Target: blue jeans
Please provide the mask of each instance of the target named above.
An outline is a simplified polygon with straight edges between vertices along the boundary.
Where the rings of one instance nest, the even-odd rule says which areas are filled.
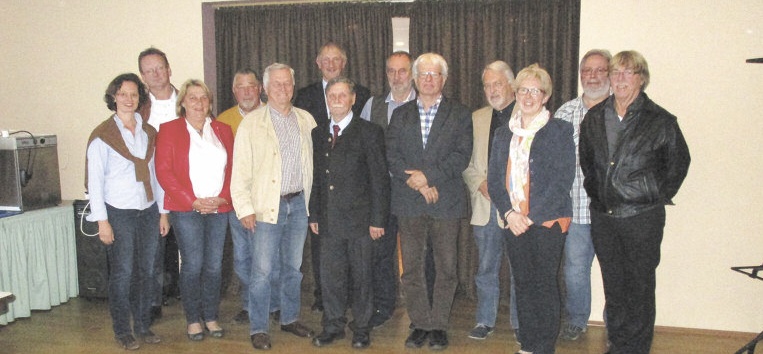
[[[586,328],[590,316],[591,308],[591,268],[594,255],[594,249],[591,237],[591,229],[590,224],[582,224],[572,223],[569,228],[565,243],[564,265],[564,277],[566,289],[566,301],[565,306],[567,314],[567,322],[581,328]]]
[[[473,232],[479,255],[479,261],[478,270],[475,278],[478,300],[476,318],[477,325],[483,325],[495,328],[496,319],[500,297],[499,278],[499,273],[505,251],[506,238],[510,235],[498,226],[495,207],[491,206],[490,218],[487,224],[483,226],[473,225]],[[516,300],[513,276],[510,276],[510,320],[512,328],[518,328],[518,323],[516,307]]]
[[[228,217],[233,242],[234,262],[234,270],[241,284],[240,298],[242,303],[242,310],[249,310],[249,286],[251,274],[252,258],[253,251],[251,238],[254,237],[254,233],[244,228],[237,216],[235,212],[230,212]],[[279,310],[280,303],[277,291],[273,291],[271,296],[270,313]],[[273,269],[271,281],[277,281],[280,275],[279,268]],[[277,283],[272,284],[277,286]]]
[[[213,321],[217,321],[220,301],[222,260],[225,237],[229,213],[201,214],[193,211],[189,212],[176,212],[172,211],[170,216],[177,240],[182,262],[180,272],[180,287],[183,306],[188,324]]]
[[[134,333],[130,326],[130,319],[132,315],[134,330],[136,334],[146,333],[149,329],[150,323],[150,311],[153,292],[154,260],[159,241],[159,213],[155,202],[151,207],[141,210],[119,209],[106,204],[108,219],[114,234],[114,242],[106,247],[109,263],[109,308],[113,323],[113,329],[116,337]]]
[[[280,199],[278,219],[276,224],[272,224],[261,221],[257,221],[252,243],[252,263],[249,290],[249,303],[250,335],[258,333],[267,333],[269,326],[269,313],[273,296],[272,292],[277,292],[280,299],[281,324],[289,324],[299,319],[302,274],[300,270],[307,231],[308,220],[304,193],[288,199]],[[280,271],[280,280],[273,281],[273,272]]]

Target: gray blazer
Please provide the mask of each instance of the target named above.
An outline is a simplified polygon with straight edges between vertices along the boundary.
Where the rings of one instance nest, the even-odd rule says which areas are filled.
[[[392,213],[400,217],[411,217],[427,215],[438,218],[461,218],[467,216],[467,204],[465,186],[461,175],[468,165],[472,151],[472,122],[470,110],[456,101],[443,97],[431,128],[426,149],[423,146],[417,100],[411,101],[394,110],[389,126],[386,131],[387,157],[392,180]],[[429,185],[437,188],[439,196],[438,202],[428,205],[422,195],[405,184],[409,176],[404,170],[421,170],[427,178]]]

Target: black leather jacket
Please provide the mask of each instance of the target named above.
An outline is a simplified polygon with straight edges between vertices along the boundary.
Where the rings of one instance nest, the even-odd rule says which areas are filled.
[[[584,187],[591,200],[590,210],[608,214],[615,217],[625,217],[632,216],[656,207],[671,204],[687,173],[690,162],[690,156],[688,148],[677,122],[677,118],[649,99],[643,91],[629,107],[623,120],[625,125],[615,146],[614,154],[610,157],[605,124],[605,112],[607,108],[614,109],[614,95],[589,110],[581,124],[579,150],[581,168],[585,177]]]

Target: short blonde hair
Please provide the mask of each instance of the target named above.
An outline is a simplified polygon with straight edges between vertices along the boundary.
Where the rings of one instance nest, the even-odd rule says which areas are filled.
[[[550,76],[546,70],[539,66],[539,64],[535,63],[521,70],[517,75],[515,79],[512,84],[512,88],[516,93],[520,86],[526,79],[534,78],[540,81],[541,85],[541,90],[545,93],[544,97],[550,97],[552,94],[553,85]]]
[[[643,56],[638,52],[634,50],[629,50],[627,51],[622,51],[616,54],[611,60],[609,69],[610,75],[616,66],[620,66],[632,70],[635,74],[639,74],[643,80],[643,84],[640,91],[644,91],[650,82],[650,75],[647,62]]]
[[[201,87],[209,99],[209,108],[205,115],[210,118],[212,114],[211,110],[214,103],[212,94],[208,87],[202,80],[194,79],[190,79],[183,83],[180,89],[177,97],[176,106],[176,114],[180,117],[185,117],[186,112],[182,104],[187,94],[188,89],[191,87]]]

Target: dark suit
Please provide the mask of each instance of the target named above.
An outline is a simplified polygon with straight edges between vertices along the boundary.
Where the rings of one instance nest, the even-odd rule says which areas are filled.
[[[467,202],[462,173],[468,165],[472,150],[472,128],[471,111],[460,103],[443,97],[431,126],[426,148],[423,147],[419,113],[417,99],[394,110],[390,124],[386,131],[387,155],[392,181],[392,213],[398,217],[400,224],[400,236],[404,270],[402,282],[407,298],[408,315],[417,328],[428,330],[446,330],[457,283],[456,267],[457,259],[457,241],[459,219],[467,216]],[[421,170],[426,177],[429,186],[438,188],[439,200],[433,204],[427,204],[423,196],[405,184],[409,176],[404,170]],[[433,303],[429,305],[424,273],[424,261],[427,249],[427,241],[430,237],[433,250],[436,276],[433,292]]]
[[[328,134],[329,119],[322,81],[318,81],[298,90],[294,102],[294,106],[300,108],[307,110],[314,118],[318,126],[317,128],[324,130]],[[310,231],[311,252],[314,281],[315,291],[314,289],[315,304],[318,308],[322,308],[321,282],[320,269],[320,258],[319,254],[320,244],[320,239],[315,237]],[[362,110],[363,106],[370,96],[370,90],[356,83],[355,87],[356,101],[352,108],[354,116],[359,118]]]
[[[381,128],[356,116],[343,131],[332,149],[332,136],[327,126],[314,129],[312,133],[314,150],[314,173],[312,195],[309,203],[310,223],[319,223],[319,229],[320,247],[323,298],[324,310],[322,323],[326,333],[338,333],[343,330],[347,320],[344,315],[349,287],[352,283],[351,296],[355,331],[369,331],[368,322],[372,313],[372,241],[369,231],[369,226],[384,228],[389,212],[390,184],[384,149],[384,135]]]

